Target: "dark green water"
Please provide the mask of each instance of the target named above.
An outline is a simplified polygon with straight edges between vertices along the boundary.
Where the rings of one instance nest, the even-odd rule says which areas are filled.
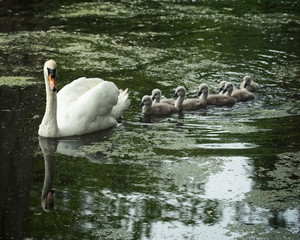
[[[0,108],[1,112],[0,239],[299,239],[300,225],[300,126],[300,3],[296,1],[233,1],[228,0],[218,1],[66,1],[0,1]],[[81,76],[98,77],[115,82],[121,89],[129,88],[131,105],[124,115],[121,123],[114,128],[84,136],[52,140],[38,139],[37,131],[45,110],[45,93],[42,69],[44,61],[54,58],[58,64],[58,88]],[[253,101],[239,103],[232,107],[214,107],[161,119],[144,119],[139,106],[142,96],[148,94],[155,88],[160,88],[166,97],[170,97],[178,85],[184,85],[188,90],[188,97],[196,97],[198,85],[205,81],[215,93],[221,80],[231,81],[238,87],[244,75],[249,75],[261,85]],[[45,213],[40,198],[47,185],[55,190],[55,210]]]

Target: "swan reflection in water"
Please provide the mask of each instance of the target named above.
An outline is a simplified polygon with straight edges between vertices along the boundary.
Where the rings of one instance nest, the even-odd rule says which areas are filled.
[[[55,191],[53,189],[53,185],[55,177],[56,169],[56,155],[55,157],[56,151],[57,141],[54,139],[39,137],[39,144],[43,154],[44,158],[45,174],[44,178],[44,182],[42,190],[41,201],[42,209],[46,212],[50,212],[54,210],[54,195]]]
[[[72,137],[59,139],[39,137],[39,144],[43,154],[44,160],[45,173],[43,186],[42,190],[41,201],[42,209],[46,212],[50,212],[54,210],[54,191],[53,187],[56,171],[56,154],[58,153],[69,156],[74,157],[85,157],[91,162],[98,164],[102,163],[105,157],[105,154],[99,151],[91,152],[87,153],[81,150],[83,146],[88,146],[108,140],[111,135],[114,128],[110,128],[105,130],[81,136]]]

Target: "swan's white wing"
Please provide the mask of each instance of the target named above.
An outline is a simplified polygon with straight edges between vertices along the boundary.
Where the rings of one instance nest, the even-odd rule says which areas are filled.
[[[86,92],[98,85],[100,83],[105,81],[99,78],[91,78],[81,77],[64,86],[58,93],[57,96],[59,104],[57,105],[60,106],[69,105],[69,103],[73,102]]]
[[[58,116],[58,126],[60,131],[66,134],[72,132],[72,135],[82,134],[107,128],[113,126],[117,123],[115,119],[111,116],[111,112],[114,105],[116,105],[118,100],[119,90],[114,83],[105,81],[104,81],[99,84],[82,95],[75,101],[63,107],[58,107],[57,118]]]
[[[97,115],[105,116],[110,114],[113,107],[118,102],[119,90],[116,85],[112,82],[107,81],[103,81],[103,82],[99,84],[95,87],[88,91],[78,98],[78,99],[73,107],[72,114],[76,113],[76,118],[77,117],[82,114],[86,116],[93,116]],[[82,111],[76,111],[79,107]],[[78,116],[77,114],[77,113],[81,112]]]
[[[120,94],[119,92],[118,100],[117,104],[113,107],[111,115],[116,119],[119,119],[121,117],[122,113],[125,109],[129,107],[130,103],[130,101],[128,99],[128,89],[127,89],[124,91],[120,89]]]

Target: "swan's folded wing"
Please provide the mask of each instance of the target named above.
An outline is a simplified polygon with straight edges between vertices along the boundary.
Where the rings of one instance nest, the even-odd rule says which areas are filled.
[[[128,99],[128,89],[127,89],[124,91],[120,89],[120,93],[118,97],[118,100],[117,104],[113,107],[111,115],[116,119],[119,119],[121,116],[124,110],[128,108],[130,104],[130,101]]]
[[[117,104],[118,100],[119,90],[113,82],[104,81],[88,91],[78,98],[72,105],[71,114],[77,117],[88,117],[92,119],[92,120],[98,116],[106,116],[110,115],[113,107]]]
[[[57,96],[59,104],[57,105],[60,106],[68,105],[71,103],[77,100],[77,99],[88,91],[95,87],[103,81],[105,81],[99,78],[91,78],[81,77],[64,86],[58,93]]]
[[[112,110],[113,106],[117,104],[119,92],[119,90],[114,83],[110,82],[104,81],[88,91],[77,99],[69,105],[62,108],[58,108],[58,123],[60,130],[68,133],[72,132],[74,136],[75,135],[79,135],[103,129],[114,126],[118,122],[111,115]]]

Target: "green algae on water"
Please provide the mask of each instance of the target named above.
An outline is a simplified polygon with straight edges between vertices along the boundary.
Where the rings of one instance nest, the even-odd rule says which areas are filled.
[[[300,152],[290,153],[290,152],[277,155],[279,160],[276,162],[274,170],[265,174],[272,179],[267,182],[268,190],[255,189],[247,193],[246,194],[246,201],[260,207],[271,209],[283,210],[289,208],[294,208],[300,206]]]
[[[117,229],[107,228],[103,228],[105,229],[98,230],[95,234],[99,237],[105,237],[105,239],[123,240],[129,240],[133,238],[132,233],[129,232],[124,229],[121,228]]]
[[[187,159],[185,158],[180,161],[176,163],[166,165],[162,170],[162,175],[167,176],[172,179],[173,183],[179,188],[190,184],[194,184],[205,183],[207,179],[212,173],[216,173],[221,170],[222,166],[222,161],[218,158],[210,157],[206,157],[192,157]]]
[[[13,76],[1,76],[0,79],[0,86],[4,86],[3,85],[12,87],[14,86],[18,86],[23,87],[38,84],[37,82],[33,81],[35,79],[31,77]]]
[[[181,134],[174,131],[163,129],[161,125],[158,125],[157,128],[150,131],[144,132],[147,130],[133,132],[129,133],[125,132],[117,132],[109,139],[105,141],[99,142],[95,142],[90,145],[81,146],[79,150],[87,154],[92,154],[96,155],[98,151],[99,152],[103,152],[108,158],[121,159],[129,159],[144,160],[153,158],[155,156],[163,155],[167,152],[172,151],[176,151],[176,152],[187,149],[191,149],[195,141]]]
[[[69,6],[63,6],[58,12],[58,17],[67,18],[74,18],[91,16],[104,17],[116,17],[120,18],[125,17],[131,17],[135,15],[134,11],[130,8],[126,8],[126,6],[120,3],[98,2],[85,2],[81,3],[78,3],[72,4]]]
[[[265,225],[263,224],[257,224],[253,225],[243,224],[241,223],[236,225],[232,224],[228,224],[226,228],[230,231],[225,235],[231,236],[232,233],[237,232],[241,234],[243,236],[234,238],[236,240],[281,240],[285,239],[294,240],[298,240],[299,236],[295,233],[293,233],[286,229],[282,228],[274,229],[273,227],[271,230],[267,229]]]
[[[221,130],[231,133],[241,133],[239,134],[251,133],[261,131],[267,131],[264,129],[259,129],[253,126],[250,126],[249,124],[238,122],[226,120],[221,120],[223,121],[214,122],[216,121],[210,121],[209,124],[212,125],[218,126],[219,125]]]

